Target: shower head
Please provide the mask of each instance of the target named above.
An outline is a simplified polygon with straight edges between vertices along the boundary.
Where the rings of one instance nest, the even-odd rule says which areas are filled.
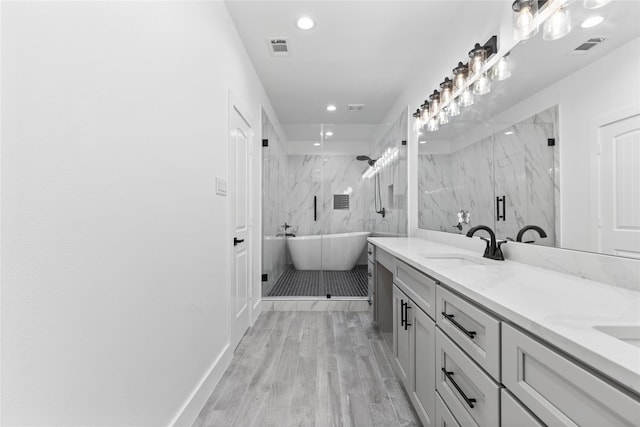
[[[358,155],[356,158],[357,160],[362,161],[367,161],[369,165],[369,166],[373,166],[377,160],[378,159],[372,159],[368,156],[362,155]]]

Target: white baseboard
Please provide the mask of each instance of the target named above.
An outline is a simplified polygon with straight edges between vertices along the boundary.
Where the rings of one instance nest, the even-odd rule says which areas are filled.
[[[191,427],[221,378],[223,374],[228,367],[233,357],[233,350],[228,343],[220,353],[207,372],[183,405],[169,425],[176,427]]]

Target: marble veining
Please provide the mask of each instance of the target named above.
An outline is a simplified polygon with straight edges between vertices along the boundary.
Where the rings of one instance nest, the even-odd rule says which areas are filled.
[[[373,244],[471,299],[509,321],[530,332],[631,390],[640,393],[640,348],[612,337],[593,328],[602,325],[640,325],[640,290],[629,289],[512,261],[487,261],[485,265],[471,265],[453,268],[446,268],[422,256],[426,254],[459,253],[468,256],[480,257],[480,252],[474,252],[437,242],[416,238],[369,238]],[[552,249],[539,247],[544,250]]]

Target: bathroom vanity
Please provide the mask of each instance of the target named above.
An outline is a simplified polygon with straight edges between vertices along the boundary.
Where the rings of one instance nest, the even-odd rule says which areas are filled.
[[[640,292],[511,261],[495,261],[483,258],[479,254],[444,244],[416,238],[369,238],[370,245],[374,300],[374,318],[383,333],[390,331],[394,366],[424,426],[531,426],[554,425],[607,426],[640,425]]]

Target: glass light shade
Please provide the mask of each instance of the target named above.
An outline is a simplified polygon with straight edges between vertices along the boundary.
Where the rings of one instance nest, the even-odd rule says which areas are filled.
[[[451,97],[452,90],[453,84],[452,80],[447,77],[446,77],[444,81],[439,85],[442,89],[440,93],[440,100],[441,104],[444,104],[450,101]]]
[[[476,81],[473,86],[473,95],[483,95],[489,93],[491,90],[491,83],[486,73],[483,73]]]
[[[612,1],[613,0],[585,0],[583,3],[583,7],[586,9],[596,9],[604,6]]]
[[[468,67],[460,61],[457,67],[453,71],[454,77],[453,81],[453,85],[456,90],[459,90],[463,88],[466,82],[466,78],[468,74]]]
[[[466,87],[459,97],[459,106],[462,107],[468,107],[474,104],[474,97],[470,89],[471,88]]]
[[[513,14],[513,36],[516,41],[525,40],[535,36],[538,32],[538,26],[533,26],[533,21],[538,11],[538,0],[517,0],[512,4]]]
[[[498,81],[505,80],[511,76],[511,64],[510,55],[508,54],[499,59],[499,60],[492,68],[491,76],[493,80]]]
[[[450,103],[447,108],[447,113],[449,117],[454,117],[460,115],[461,111],[460,112],[460,108],[457,97],[450,102]]]
[[[439,126],[437,121],[435,117],[432,117],[427,121],[426,126],[426,130],[432,132],[437,131],[439,128]]]
[[[433,94],[429,96],[430,100],[429,107],[430,115],[433,116],[439,111],[440,105],[440,93],[436,90],[434,90]]]
[[[448,123],[449,121],[448,116],[446,111],[445,110],[447,109],[442,109],[437,115],[437,122],[439,125],[443,125]]]
[[[469,62],[469,70],[470,74],[475,74],[479,72],[485,64],[487,51],[483,47],[476,43],[476,44],[473,50],[469,52],[470,61]]]
[[[571,23],[568,10],[562,7],[556,11],[544,22],[543,31],[543,40],[547,41],[551,41],[559,39],[570,33],[571,29]]]

